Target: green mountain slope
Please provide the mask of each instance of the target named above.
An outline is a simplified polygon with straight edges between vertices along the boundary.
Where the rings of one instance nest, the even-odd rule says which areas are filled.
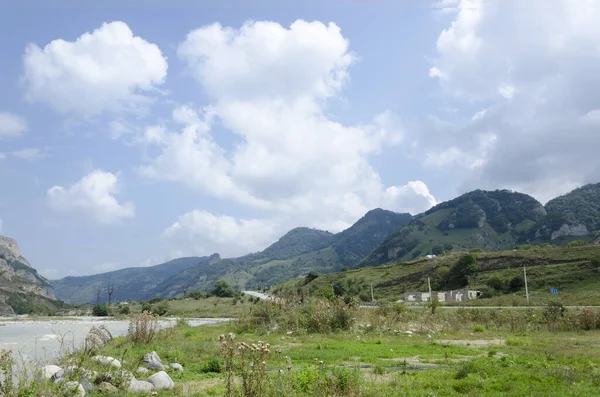
[[[548,242],[559,243],[566,240],[577,238],[591,239],[595,236],[595,232],[600,230],[600,183],[596,184],[590,184],[574,190],[567,194],[551,200],[546,204],[547,217],[536,224],[529,236],[530,240],[537,242]]]
[[[344,266],[353,267],[379,244],[383,241],[390,232],[406,224],[412,219],[411,215],[376,209],[368,213],[347,230],[337,234],[310,228],[296,228],[287,233],[276,242],[262,251],[237,258],[221,259],[217,253],[209,258],[184,258],[154,267],[126,269],[98,275],[82,277],[69,277],[51,282],[58,296],[68,302],[83,303],[95,301],[98,288],[102,290],[102,301],[107,300],[106,289],[110,284],[115,286],[114,300],[130,299],[143,300],[158,295],[168,297],[195,290],[210,290],[218,279],[223,279],[237,288],[255,288],[271,285],[304,275],[313,270],[321,273],[341,270]]]
[[[543,304],[545,300],[558,298],[550,293],[551,287],[559,290],[559,298],[566,304],[600,305],[600,296],[597,292],[600,287],[600,246],[568,247],[539,247],[529,250],[516,250],[480,253],[475,254],[480,270],[468,288],[485,290],[489,279],[493,277],[507,283],[511,280],[522,275],[522,266],[527,266],[528,285],[533,304]],[[274,288],[275,292],[289,291],[296,292],[305,287],[310,293],[331,285],[344,296],[359,296],[364,301],[371,301],[371,285],[376,300],[392,302],[400,299],[405,292],[428,291],[427,276],[431,278],[433,289],[436,290],[435,280],[441,268],[450,268],[456,263],[462,254],[457,252],[430,259],[420,259],[397,264],[389,264],[336,273],[321,275],[308,283],[304,280],[292,280]],[[510,294],[494,299],[491,304],[501,303],[526,305],[523,286],[520,286]],[[476,304],[485,303],[478,300]]]
[[[393,232],[362,262],[359,266],[373,266],[393,261],[404,261],[430,254],[439,254],[444,251],[462,250],[476,248],[488,251],[495,251],[512,248],[516,242],[522,240],[532,226],[544,218],[546,213],[544,207],[532,197],[521,193],[506,190],[488,191],[477,190],[440,204],[418,216],[409,224]]]
[[[100,291],[100,301],[105,303],[108,299],[107,288],[111,286],[115,288],[112,297],[113,301],[130,299],[137,300],[149,299],[159,294],[161,290],[158,286],[166,284],[179,274],[187,269],[210,261],[210,257],[189,257],[180,258],[158,265],[150,267],[144,267],[128,268],[101,274],[77,277],[68,277],[58,280],[50,281],[58,298],[69,303],[91,303],[96,301],[98,291]]]

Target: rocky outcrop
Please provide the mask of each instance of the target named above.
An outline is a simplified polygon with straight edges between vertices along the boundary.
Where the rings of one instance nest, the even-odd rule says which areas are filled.
[[[551,241],[561,237],[574,236],[580,237],[581,236],[585,236],[589,234],[589,232],[586,226],[582,224],[575,224],[571,225],[567,224],[564,224],[557,230],[551,233]]]
[[[23,302],[28,301],[32,302],[36,300],[36,305],[52,306],[51,301],[56,300],[53,289],[47,280],[38,273],[25,258],[21,256],[17,242],[11,238],[0,236],[0,316],[13,315],[13,306],[15,301],[20,302],[20,306],[23,307]]]

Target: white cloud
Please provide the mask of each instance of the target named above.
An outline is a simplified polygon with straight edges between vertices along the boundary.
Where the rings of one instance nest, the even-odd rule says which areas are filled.
[[[466,158],[466,161],[454,161],[447,171],[460,178],[463,191],[474,188],[511,188],[534,194],[541,200],[563,193],[575,186],[600,180],[600,166],[595,148],[600,147],[597,111],[600,100],[600,30],[600,2],[585,0],[557,0],[549,8],[544,0],[518,2],[495,0],[461,0],[449,25],[440,33],[437,43],[437,55],[431,67],[443,74],[440,84],[451,95],[452,105],[464,109],[463,114],[448,121],[430,121],[417,139],[429,150],[424,162],[431,166],[437,160],[442,166],[445,153],[447,158]],[[472,116],[473,104],[486,108]],[[536,23],[531,25],[531,15],[536,15]]]
[[[4,232],[3,231],[3,221],[1,217],[0,219],[0,233]]]
[[[20,136],[25,133],[28,129],[27,122],[21,117],[15,114],[7,112],[0,112],[0,139],[5,138],[12,138]]]
[[[53,40],[43,48],[31,43],[25,48],[23,80],[28,100],[44,102],[60,113],[71,113],[83,116],[94,116],[108,110],[118,111],[143,109],[149,102],[148,93],[156,90],[163,82],[167,73],[167,61],[157,46],[133,34],[126,23],[118,21],[104,24],[93,32],[84,34],[72,42],[61,39]]]
[[[40,159],[45,158],[50,156],[46,149],[38,148],[26,148],[15,151],[11,153],[14,157],[31,162]]]
[[[50,207],[57,211],[64,212],[71,212],[81,214],[101,224],[113,224],[134,216],[134,206],[131,202],[119,203],[114,195],[118,192],[118,176],[109,172],[105,172],[101,170],[94,170],[73,185],[67,188],[60,186],[54,186],[47,191],[47,197]]]
[[[177,221],[165,230],[164,235],[187,250],[191,247],[194,254],[207,255],[217,252],[226,257],[240,256],[245,254],[262,250],[275,241],[282,233],[276,220],[268,219],[238,219],[228,216],[218,215],[202,210],[194,210],[179,217]]]
[[[422,182],[411,182],[405,186],[386,186],[370,163],[370,157],[378,154],[384,146],[400,143],[405,134],[400,121],[388,110],[375,115],[372,121],[357,125],[345,125],[332,119],[326,111],[326,101],[339,95],[349,78],[348,67],[356,60],[338,26],[332,23],[296,21],[288,28],[272,22],[250,22],[238,30],[215,24],[192,31],[178,48],[178,55],[187,65],[188,72],[211,97],[211,104],[202,110],[185,106],[174,109],[173,122],[148,128],[142,141],[158,145],[160,153],[139,170],[147,177],[181,183],[199,192],[235,202],[247,207],[262,210],[267,217],[250,221],[218,217],[214,221],[228,225],[227,230],[241,229],[265,221],[280,233],[299,225],[338,231],[348,227],[370,209],[381,206],[400,211],[421,212],[436,202]],[[227,147],[221,146],[212,129],[216,126],[233,134],[235,142]],[[262,237],[271,229],[265,226],[263,232],[257,229],[259,241],[273,241]]]

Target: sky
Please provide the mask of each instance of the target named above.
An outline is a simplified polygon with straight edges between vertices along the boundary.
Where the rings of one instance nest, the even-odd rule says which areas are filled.
[[[16,238],[25,257],[47,278],[92,274],[125,267],[154,265],[176,257],[219,253],[226,258],[262,250],[293,227],[306,226],[337,232],[346,228],[375,207],[414,214],[473,189],[509,189],[528,193],[543,203],[586,183],[600,182],[600,2],[596,0],[441,0],[201,1],[52,1],[0,2],[0,234]]]

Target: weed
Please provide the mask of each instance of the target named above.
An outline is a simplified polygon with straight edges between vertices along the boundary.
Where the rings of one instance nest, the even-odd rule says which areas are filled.
[[[151,342],[156,338],[159,327],[156,315],[146,311],[142,312],[144,313],[132,317],[130,321],[127,336],[134,344],[147,344]]]

